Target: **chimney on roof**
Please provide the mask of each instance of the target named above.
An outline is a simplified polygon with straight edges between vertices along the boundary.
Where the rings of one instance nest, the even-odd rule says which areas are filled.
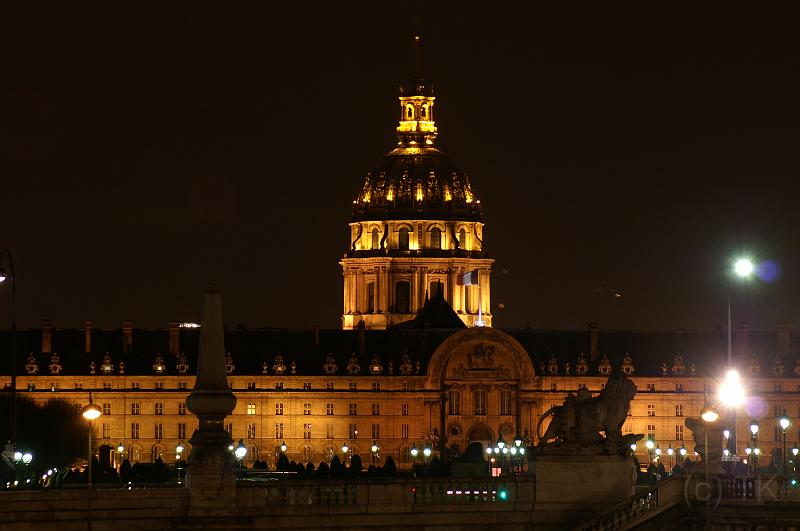
[[[598,357],[599,353],[599,323],[594,321],[589,323],[590,337],[590,360],[594,360]]]
[[[126,321],[122,321],[123,341],[123,353],[130,353],[132,350],[133,322],[129,320],[124,320]]]
[[[733,341],[733,355],[740,357],[746,356],[748,349],[748,324],[745,322],[737,322],[735,328],[735,335]]]
[[[87,353],[91,353],[92,349],[92,320],[84,320],[85,343],[84,352]]]
[[[52,353],[52,321],[48,319],[43,320],[41,325],[42,335],[42,340],[41,353]]]
[[[789,341],[790,335],[789,326],[788,322],[783,321],[778,324],[778,342],[779,352],[783,354],[787,353],[789,349]]]
[[[171,321],[169,324],[168,341],[168,349],[170,354],[177,356],[180,354],[180,322]]]

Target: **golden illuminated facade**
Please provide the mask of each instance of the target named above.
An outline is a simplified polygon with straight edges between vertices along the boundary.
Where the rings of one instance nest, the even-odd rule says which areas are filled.
[[[427,300],[440,292],[466,326],[491,326],[490,275],[493,261],[484,250],[481,204],[474,193],[468,176],[459,171],[448,156],[436,146],[437,129],[434,112],[435,98],[432,87],[416,74],[412,82],[401,87],[399,123],[397,127],[397,144],[367,176],[355,201],[350,228],[350,247],[340,262],[344,279],[342,329],[383,329],[413,319]],[[419,47],[420,37],[415,36],[415,43]]]

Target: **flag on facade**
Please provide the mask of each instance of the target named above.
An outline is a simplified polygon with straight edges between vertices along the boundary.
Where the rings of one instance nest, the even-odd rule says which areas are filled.
[[[463,274],[460,284],[467,286],[475,286],[479,285],[478,278],[478,270],[472,270],[474,271],[469,271]]]

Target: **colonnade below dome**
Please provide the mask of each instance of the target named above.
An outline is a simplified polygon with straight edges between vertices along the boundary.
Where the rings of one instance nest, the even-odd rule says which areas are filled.
[[[491,326],[490,281],[491,266],[494,260],[486,258],[455,258],[374,256],[361,258],[344,258],[340,261],[344,279],[344,293],[342,323],[342,329],[355,329],[362,325],[367,329],[383,329],[415,318],[427,300],[440,292],[456,314],[466,326],[475,326],[480,319],[487,326]],[[465,285],[464,276],[472,272],[472,280]]]

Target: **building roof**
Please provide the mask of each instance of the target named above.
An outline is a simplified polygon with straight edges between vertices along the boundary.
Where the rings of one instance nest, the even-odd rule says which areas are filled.
[[[323,375],[325,362],[333,360],[338,376],[350,375],[348,367],[359,369],[351,374],[370,375],[369,368],[376,361],[383,367],[381,375],[401,376],[400,366],[411,364],[412,370],[405,374],[426,374],[428,361],[435,350],[447,337],[464,327],[434,327],[443,316],[433,298],[418,319],[403,326],[380,330],[293,330],[276,328],[230,329],[225,331],[225,345],[234,366],[232,375],[261,375],[266,362],[267,374],[275,375],[278,355],[282,357],[286,375],[295,375]],[[720,331],[667,330],[655,331],[597,331],[597,351],[592,355],[592,330],[556,331],[525,329],[504,329],[526,349],[538,375],[563,376],[567,374],[566,363],[570,365],[570,375],[574,375],[582,352],[588,364],[588,375],[600,375],[605,358],[614,370],[621,367],[627,354],[634,368],[633,376],[705,376],[722,374],[725,368],[725,334]],[[96,329],[92,331],[92,352],[84,353],[84,329],[52,329],[52,350],[58,353],[63,375],[89,375],[92,361],[97,375],[107,352],[114,366],[112,374],[119,375],[119,361],[124,362],[126,375],[153,375],[157,354],[163,356],[166,375],[177,375],[178,356],[168,353],[169,330],[133,329],[130,351],[125,351],[122,330]],[[781,346],[778,333],[770,331],[749,331],[745,339],[737,336],[733,360],[743,373],[757,376],[800,377],[800,336],[792,334],[788,345]],[[39,375],[47,375],[52,354],[42,352],[42,329],[18,330],[17,374],[25,376],[29,353],[35,357]],[[198,329],[180,329],[180,352],[185,353],[188,374],[195,374],[200,333]],[[0,374],[10,375],[9,350],[9,332],[0,330]],[[750,372],[755,359],[759,371]],[[775,373],[777,365],[783,365],[783,372]]]

